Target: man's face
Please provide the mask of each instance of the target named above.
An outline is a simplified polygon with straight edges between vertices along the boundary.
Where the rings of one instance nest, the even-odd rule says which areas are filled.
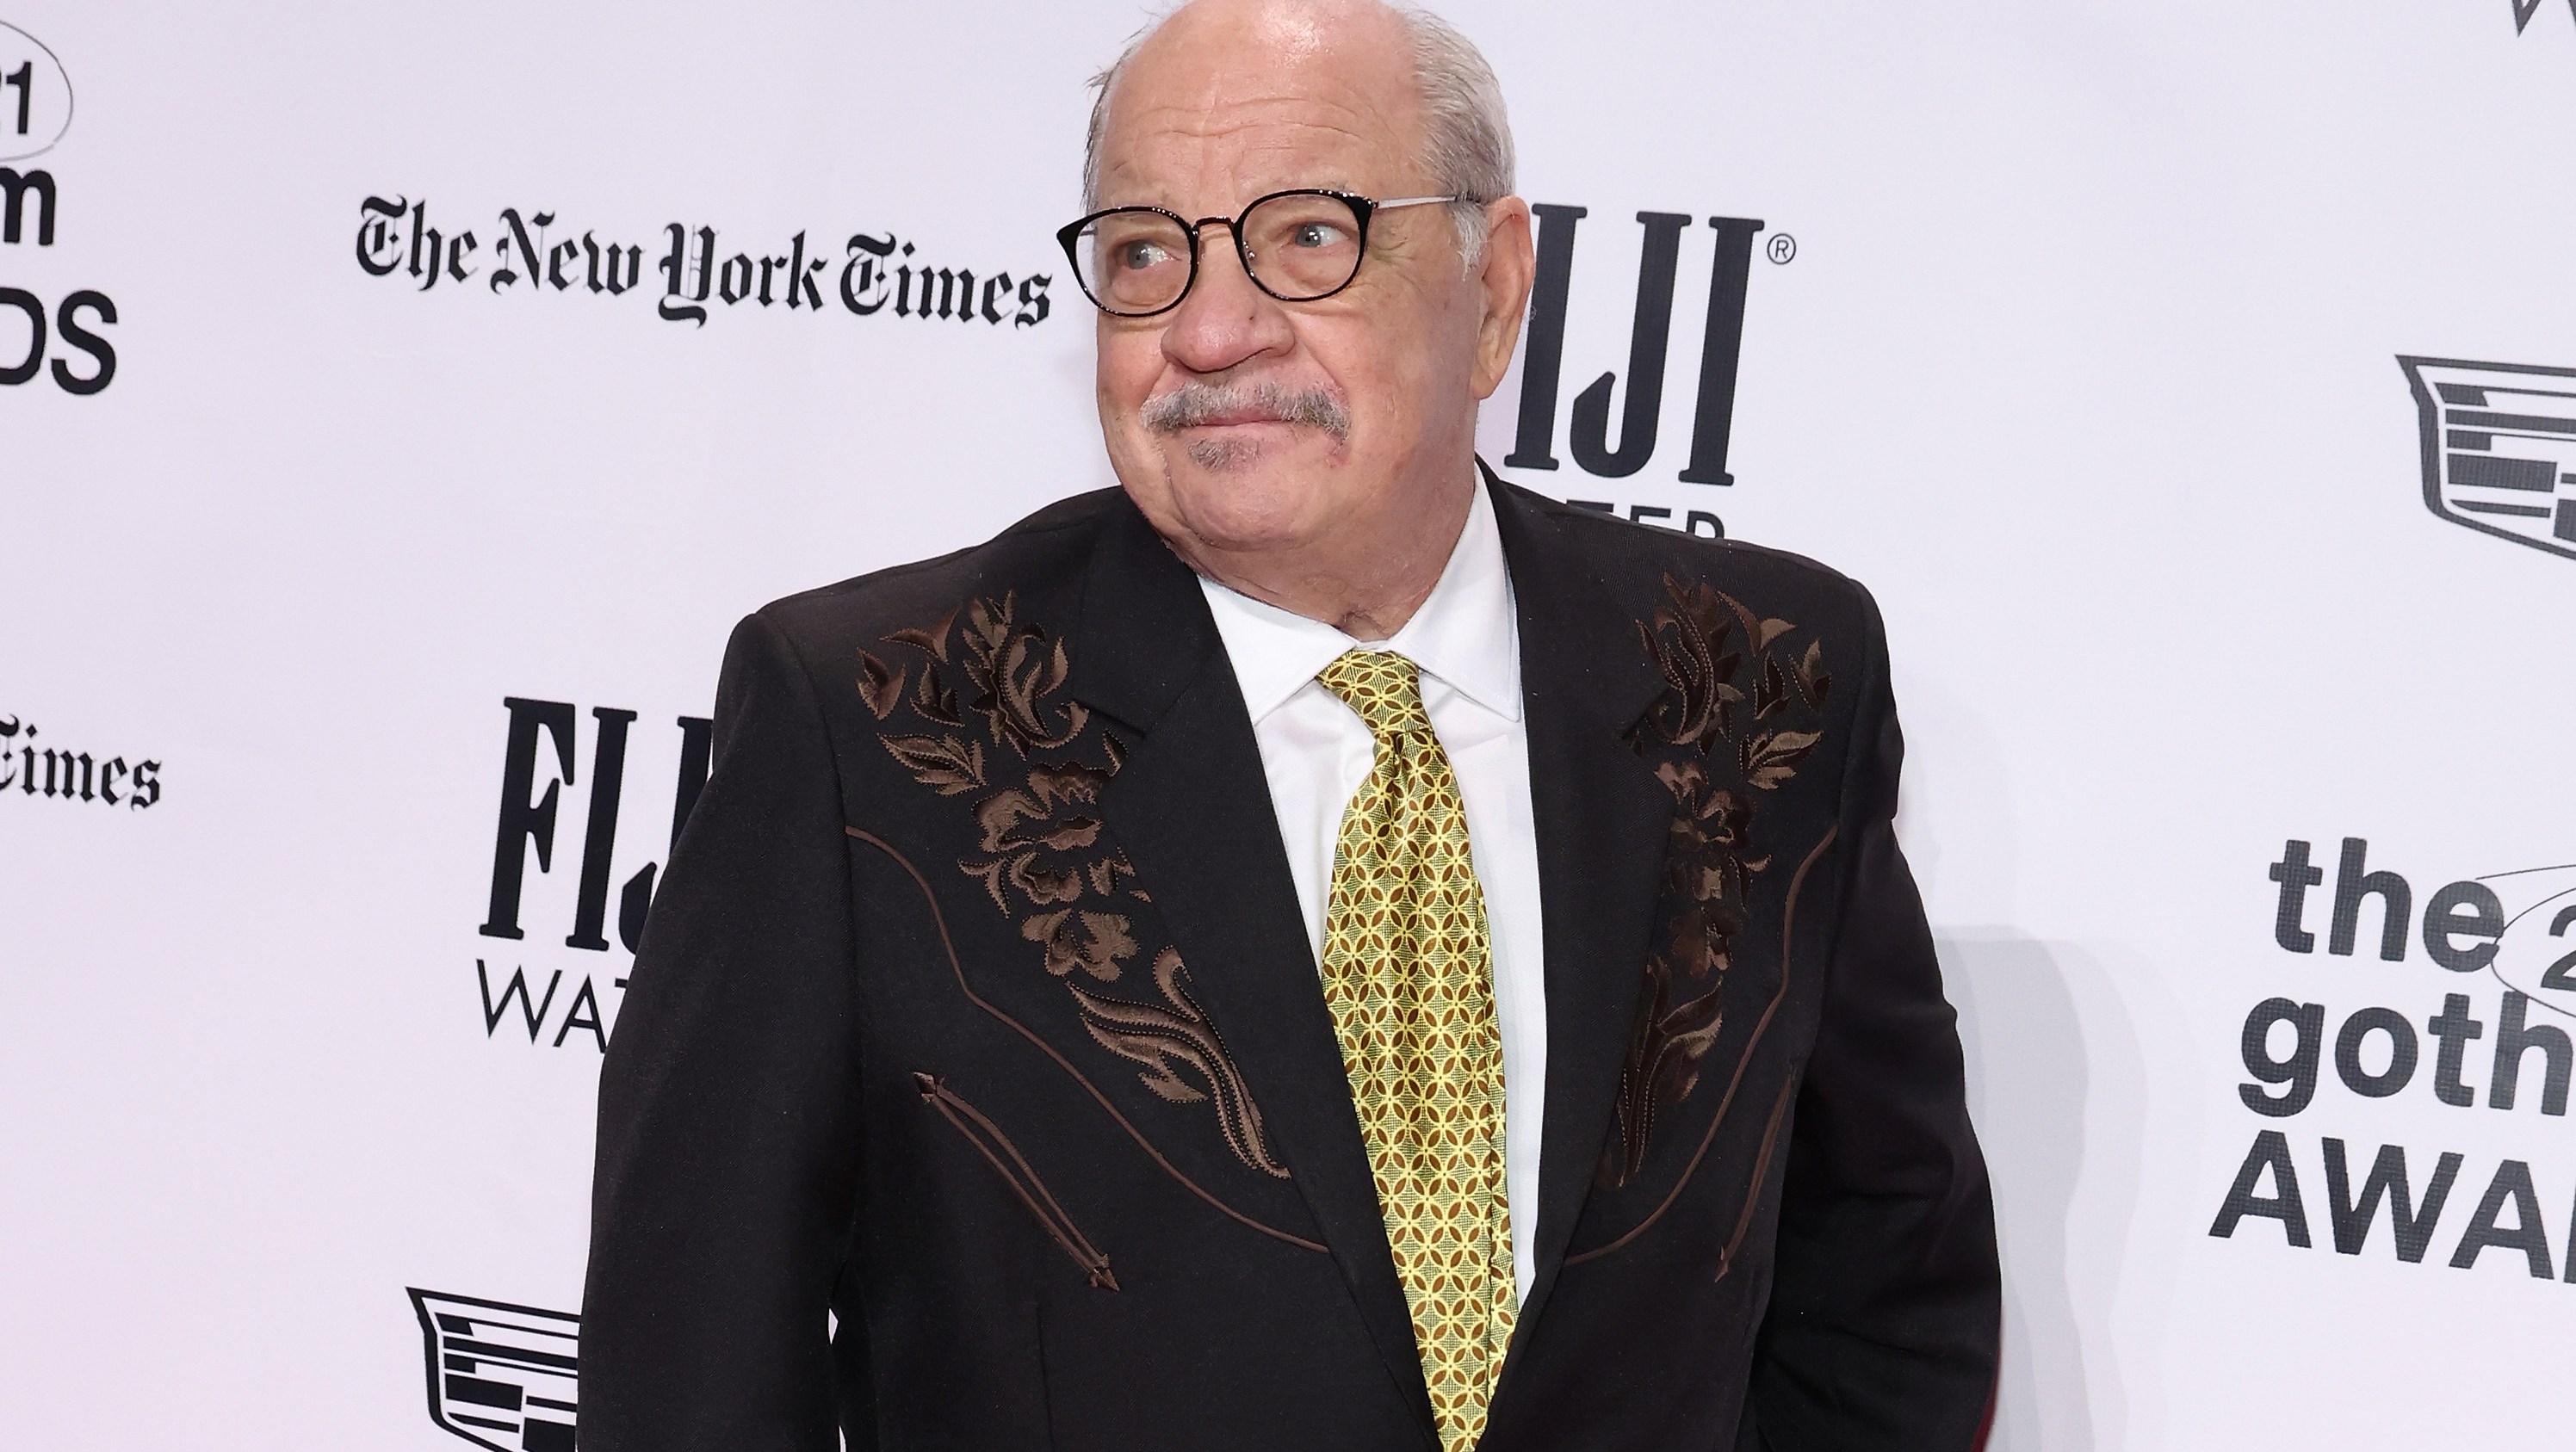
[[[1486,278],[1466,274],[1449,208],[1433,205],[1380,213],[1369,227],[1367,253],[1351,285],[1327,299],[1291,303],[1272,298],[1248,278],[1227,226],[1204,228],[1196,283],[1179,306],[1150,318],[1099,317],[1097,394],[1108,448],[1121,483],[1156,527],[1189,557],[1218,552],[1329,551],[1337,534],[1400,528],[1434,489],[1455,497],[1463,464],[1472,451],[1475,403],[1498,383],[1518,327],[1518,293],[1499,319]],[[1131,63],[1109,99],[1096,206],[1156,205],[1191,219],[1237,216],[1252,200],[1284,189],[1323,187],[1384,199],[1425,195],[1435,189],[1422,164],[1422,120],[1408,37],[1383,11],[1220,3],[1196,6],[1171,20]],[[1500,209],[1519,220],[1525,250],[1525,213],[1514,200]],[[1424,542],[1445,557],[1450,539]]]

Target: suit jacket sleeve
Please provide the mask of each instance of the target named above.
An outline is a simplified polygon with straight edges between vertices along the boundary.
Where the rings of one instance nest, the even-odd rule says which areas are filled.
[[[602,1074],[580,1373],[584,1452],[725,1448],[732,1452],[827,1452],[837,1446],[827,1316],[831,1290],[852,1235],[859,1126],[850,908],[838,775],[812,684],[784,633],[758,614],[739,625],[728,647],[715,713],[714,765],[654,904]]]
[[[1840,913],[1818,1030],[1799,1095],[1784,1179],[1771,1304],[1753,1363],[1744,1452],[1972,1449],[1991,1405],[1999,1334],[2000,1283],[1989,1180],[1965,1107],[1962,1052],[1922,906],[1893,829],[1903,743],[1889,694],[1883,629],[1874,604],[1864,601],[1869,632],[1840,817]]]

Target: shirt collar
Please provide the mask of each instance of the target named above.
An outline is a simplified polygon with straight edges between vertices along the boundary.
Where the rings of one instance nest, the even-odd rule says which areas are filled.
[[[1521,713],[1517,620],[1499,528],[1488,492],[1479,479],[1474,486],[1469,515],[1440,578],[1428,598],[1393,638],[1384,642],[1361,642],[1333,627],[1252,598],[1202,576],[1200,581],[1252,720],[1258,722],[1287,701],[1329,663],[1350,649],[1391,649],[1408,657],[1422,670],[1498,716],[1517,721]]]

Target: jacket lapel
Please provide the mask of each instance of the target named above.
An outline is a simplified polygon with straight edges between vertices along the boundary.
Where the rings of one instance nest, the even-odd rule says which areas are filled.
[[[1549,500],[1499,481],[1487,470],[1515,596],[1540,879],[1548,1049],[1533,1287],[1521,1313],[1515,1346],[1526,1341],[1549,1297],[1601,1156],[1644,970],[1672,799],[1623,738],[1665,684],[1639,644],[1637,623],[1569,534],[1569,527],[1595,528]]]
[[[1125,762],[1102,795],[1102,815],[1172,933],[1195,991],[1230,1048],[1272,1138],[1320,1228],[1399,1392],[1428,1434],[1433,1424],[1405,1300],[1388,1248],[1373,1180],[1245,705],[1196,579],[1131,506],[1104,525],[1086,580],[1072,693],[1135,732]]]

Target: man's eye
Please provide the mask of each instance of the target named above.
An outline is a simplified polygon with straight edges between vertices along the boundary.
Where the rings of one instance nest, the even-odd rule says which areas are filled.
[[[1325,222],[1307,222],[1296,227],[1290,235],[1291,245],[1303,248],[1321,248],[1337,245],[1346,240],[1344,230]]]
[[[1120,267],[1126,270],[1137,271],[1148,269],[1168,260],[1169,254],[1161,245],[1152,242],[1138,241],[1125,244],[1118,249],[1117,260]]]

